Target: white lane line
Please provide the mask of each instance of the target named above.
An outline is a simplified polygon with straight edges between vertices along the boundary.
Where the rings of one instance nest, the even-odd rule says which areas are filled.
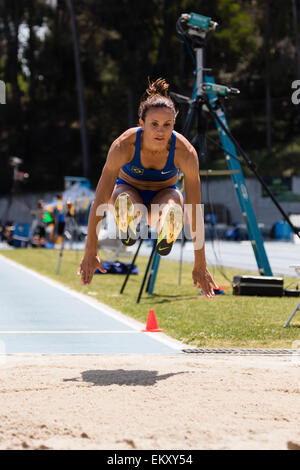
[[[113,331],[105,330],[97,330],[93,331],[93,330],[71,331],[66,330],[66,331],[32,331],[28,331],[24,330],[26,331],[0,331],[0,335],[22,335],[31,334],[29,335],[39,334],[43,335],[45,334],[49,334],[53,335],[58,334],[137,334],[142,333],[142,331],[128,330],[123,330],[118,331],[114,330]]]
[[[27,273],[32,275],[51,286],[57,288],[91,306],[110,317],[119,321],[127,326],[139,331],[145,328],[145,325],[140,322],[125,315],[121,312],[113,309],[97,300],[91,298],[86,295],[73,290],[70,288],[65,286],[58,282],[36,272],[0,254],[0,259],[17,268]],[[151,338],[176,350],[180,351],[185,348],[191,348],[191,346],[183,343],[162,333],[158,336],[154,335],[150,332],[143,333],[151,336]],[[73,276],[76,276],[75,272]]]

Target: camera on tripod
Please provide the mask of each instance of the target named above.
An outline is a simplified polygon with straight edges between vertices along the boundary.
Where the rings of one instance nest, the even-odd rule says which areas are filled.
[[[204,38],[210,31],[214,31],[219,24],[214,21],[212,21],[210,17],[208,17],[194,13],[188,14],[182,14],[179,19],[179,21],[182,27],[184,34],[191,37],[197,37]]]
[[[203,67],[203,50],[207,44],[206,36],[217,28],[218,24],[209,17],[194,13],[184,13],[178,18],[176,26],[177,31],[184,39],[187,43],[186,37],[192,44],[192,46],[195,51],[196,67],[196,81],[195,92],[193,93],[194,97],[212,94],[225,97],[230,94],[234,95],[239,94],[239,89],[234,88],[209,82],[204,80],[204,72],[211,72],[211,70]],[[179,101],[185,97],[175,96],[173,97]]]

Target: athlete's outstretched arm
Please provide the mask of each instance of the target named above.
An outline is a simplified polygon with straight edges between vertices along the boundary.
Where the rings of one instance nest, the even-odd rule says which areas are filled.
[[[180,159],[181,163],[180,167],[184,175],[185,195],[185,207],[188,213],[191,234],[194,245],[194,266],[192,274],[195,287],[200,287],[207,298],[211,298],[214,296],[214,292],[213,288],[218,288],[207,268],[205,254],[205,237],[204,222],[201,204],[201,195],[198,157],[196,151],[191,145],[184,153]]]
[[[78,268],[77,275],[81,276],[82,284],[87,286],[91,282],[96,268],[99,268],[101,272],[105,272],[98,255],[98,236],[105,209],[113,191],[115,183],[119,173],[120,168],[126,163],[126,153],[118,138],[112,145],[108,153],[107,159],[102,171],[95,193],[95,197],[90,210],[88,222],[88,230],[84,256]]]

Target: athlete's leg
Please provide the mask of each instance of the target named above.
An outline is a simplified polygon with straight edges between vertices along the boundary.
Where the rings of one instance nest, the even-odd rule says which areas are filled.
[[[158,192],[151,202],[148,214],[148,223],[157,230],[158,233],[157,250],[160,255],[167,255],[171,250],[174,243],[178,237],[182,229],[183,221],[183,197],[179,190],[175,188],[167,188]]]
[[[166,188],[158,192],[151,201],[148,211],[148,224],[155,228],[159,231],[161,230],[164,218],[170,207],[178,205],[183,209],[183,197],[179,190],[175,188]]]
[[[140,220],[143,214],[143,202],[142,198],[137,190],[129,185],[123,184],[117,184],[115,187],[109,202],[110,209],[115,217],[116,224],[119,230],[119,233],[121,240],[125,245],[130,246],[134,244],[136,240],[136,226]]]
[[[120,194],[124,192],[127,193],[130,197],[133,204],[143,204],[142,198],[139,194],[138,190],[137,190],[131,186],[126,184],[119,184],[114,187],[114,188],[113,192],[109,201],[109,203],[113,206],[117,198]]]

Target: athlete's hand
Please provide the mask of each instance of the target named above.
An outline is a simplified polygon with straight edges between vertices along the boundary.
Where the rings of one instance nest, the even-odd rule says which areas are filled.
[[[106,273],[106,271],[103,267],[98,255],[93,255],[85,254],[80,264],[77,272],[77,276],[81,276],[82,283],[83,285],[87,285],[91,283],[94,273],[97,268],[103,273]]]
[[[215,294],[213,289],[218,287],[206,267],[205,268],[194,266],[193,273],[192,271],[192,276],[194,283],[194,287],[196,287],[201,288],[205,297],[210,298],[214,298]]]

